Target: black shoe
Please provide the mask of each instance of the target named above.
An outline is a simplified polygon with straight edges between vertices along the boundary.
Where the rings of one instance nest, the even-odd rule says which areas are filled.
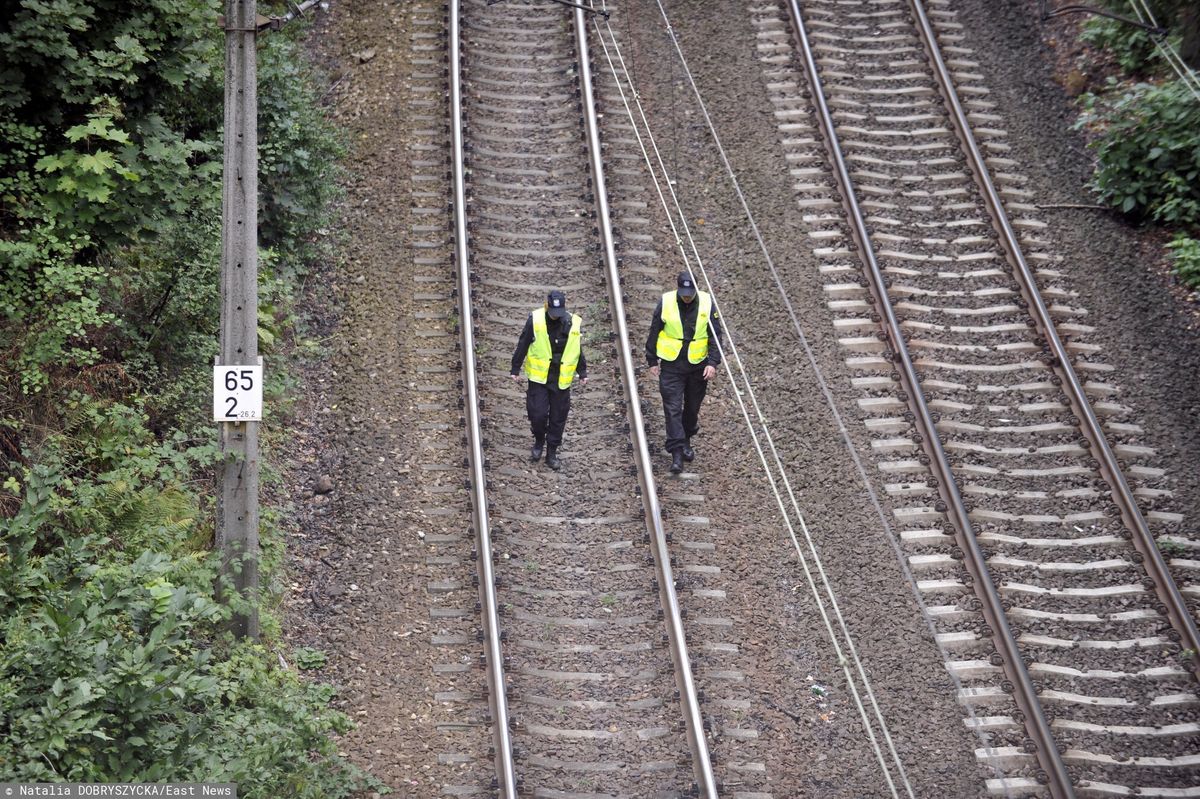
[[[553,470],[557,471],[561,468],[562,464],[556,453],[556,448],[552,447],[547,450],[546,459],[545,461],[547,466]]]
[[[690,438],[687,443],[686,442],[681,451],[683,460],[687,462],[692,462],[695,457],[695,453],[690,444]]]
[[[670,467],[670,472],[674,474],[680,474],[683,470],[682,462],[683,458],[683,454],[682,450],[677,450],[672,453],[672,463]]]
[[[530,451],[530,458],[531,462],[535,462],[541,459],[543,452],[544,443],[536,440]]]

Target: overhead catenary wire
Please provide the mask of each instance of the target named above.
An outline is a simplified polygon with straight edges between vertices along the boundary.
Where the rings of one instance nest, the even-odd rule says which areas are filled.
[[[856,679],[850,668],[851,662],[855,666],[869,702],[872,706],[901,782],[910,797],[914,794],[889,732],[863,664],[857,653],[811,534],[794,494],[747,373],[733,341],[734,335],[727,323],[731,358],[723,362],[732,385],[738,382],[729,361],[736,362],[762,432],[780,475],[777,479],[769,464],[765,451],[740,390],[735,390],[735,396],[797,553],[819,610],[846,676],[850,690],[864,723],[865,729],[893,796],[900,795],[874,731],[870,716],[859,693]],[[690,260],[662,188],[662,183],[667,186],[692,252],[692,257],[719,311],[719,304],[659,150],[635,90],[632,92],[663,176],[660,181],[624,90],[610,51],[597,25],[597,31],[637,138],[685,264],[690,266]],[[804,553],[779,486],[781,479],[788,494],[831,607],[846,640],[849,657],[843,650],[819,587]],[[609,34],[620,53],[610,25]]]

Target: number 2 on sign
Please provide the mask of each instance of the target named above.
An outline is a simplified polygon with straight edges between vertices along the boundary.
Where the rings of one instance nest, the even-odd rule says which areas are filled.
[[[214,371],[214,421],[235,422],[258,420],[262,419],[262,366],[215,366]]]

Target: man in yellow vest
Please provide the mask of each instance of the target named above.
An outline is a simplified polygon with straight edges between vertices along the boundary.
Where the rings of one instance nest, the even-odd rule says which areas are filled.
[[[511,379],[519,383],[522,366],[528,379],[527,396],[527,411],[534,440],[530,455],[532,463],[541,459],[544,448],[546,465],[555,470],[560,469],[562,464],[557,452],[561,444],[570,406],[570,389],[576,375],[584,385],[587,381],[587,364],[581,345],[581,317],[567,311],[565,293],[551,290],[544,305],[530,313],[517,344],[511,363]]]
[[[664,410],[666,431],[666,449],[672,455],[671,473],[682,472],[684,461],[692,461],[695,456],[691,440],[699,431],[699,411],[707,390],[707,382],[715,376],[717,367],[721,362],[721,331],[719,319],[709,293],[697,290],[691,272],[685,271],[678,275],[676,290],[664,293],[655,309],[646,346],[646,353],[651,375],[658,377]]]

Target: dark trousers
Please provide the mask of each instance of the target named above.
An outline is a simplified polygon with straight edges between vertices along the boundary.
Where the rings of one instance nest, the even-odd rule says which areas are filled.
[[[703,378],[703,366],[692,369],[671,370],[665,367],[661,369],[659,381],[664,411],[666,434],[666,450],[673,453],[683,448],[689,438],[697,434],[699,427],[698,419],[699,411],[707,389],[707,382]]]
[[[544,441],[549,448],[556,448],[561,444],[570,408],[570,389],[562,390],[552,390],[545,385],[529,381],[527,391],[527,411],[530,423],[531,431],[537,441]]]

